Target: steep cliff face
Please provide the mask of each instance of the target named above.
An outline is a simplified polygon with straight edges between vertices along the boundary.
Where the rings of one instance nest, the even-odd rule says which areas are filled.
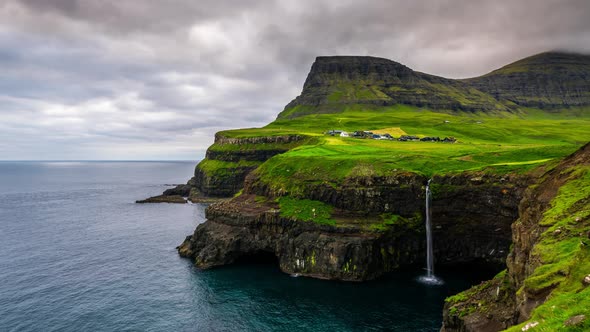
[[[552,108],[579,106],[585,106],[590,104],[590,56],[557,52],[548,52],[526,58],[511,64],[480,77],[464,80],[468,84],[479,90],[489,94],[500,100],[507,100],[519,105],[531,107]]]
[[[205,159],[196,166],[194,178],[191,184],[200,195],[207,197],[231,197],[242,189],[244,185],[244,180],[247,175],[265,161],[274,156],[285,152],[302,144],[308,143],[314,139],[305,136],[296,134],[252,137],[228,137],[218,132],[215,137],[215,143],[207,151]]]
[[[241,258],[265,253],[274,255],[278,259],[280,267],[284,272],[326,279],[335,279],[353,281],[369,280],[379,276],[386,270],[383,257],[390,254],[392,264],[403,262],[412,262],[416,257],[415,239],[409,238],[397,238],[401,243],[394,245],[388,242],[392,249],[388,252],[382,252],[388,246],[382,243],[383,235],[377,232],[369,232],[356,227],[337,227],[326,225],[319,225],[312,222],[304,222],[282,217],[276,205],[256,202],[255,196],[243,195],[231,201],[213,205],[207,211],[207,221],[197,227],[194,234],[186,239],[179,249],[181,255],[193,258],[198,267],[207,268],[232,263]],[[394,253],[393,248],[400,251]]]
[[[590,322],[584,317],[590,313],[589,287],[590,281],[585,282],[585,276],[590,274],[590,243],[588,239],[590,226],[590,144],[587,144],[578,151],[564,160],[556,167],[547,171],[538,183],[527,190],[519,207],[519,218],[512,226],[513,247],[507,259],[507,271],[494,279],[456,296],[449,298],[445,306],[443,331],[498,331],[520,323],[514,330],[518,330],[528,324],[547,331],[562,330],[583,331],[590,327]],[[579,322],[572,322],[567,319],[583,315]]]
[[[423,217],[425,200],[424,185],[427,179],[419,175],[409,174],[350,181],[338,188],[320,185],[308,187],[304,198],[324,202],[336,207],[332,215],[334,223],[327,225],[283,215],[278,193],[270,191],[251,174],[243,194],[229,201],[210,206],[207,212],[207,221],[198,226],[194,234],[178,248],[181,255],[194,258],[197,266],[207,268],[232,263],[241,257],[263,253],[269,253],[277,257],[281,269],[285,272],[320,278],[358,281],[373,279],[400,266],[424,262],[425,251]],[[495,176],[478,173],[465,173],[434,178],[433,222],[435,254],[439,264],[480,261],[498,265],[506,258],[510,241],[510,225],[517,213],[517,204],[528,181],[526,177]],[[461,201],[462,205],[452,204],[456,200]]]
[[[518,216],[518,205],[523,195],[524,190],[531,181],[531,177],[522,175],[495,175],[478,172],[466,172],[461,174],[437,176],[433,177],[431,187],[433,193],[432,210],[432,216],[435,223],[435,248],[440,262],[467,262],[477,257],[501,266],[505,257],[508,253],[511,242],[510,235],[510,225]]]

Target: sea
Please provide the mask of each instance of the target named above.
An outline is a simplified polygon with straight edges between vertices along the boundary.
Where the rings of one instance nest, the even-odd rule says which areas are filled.
[[[466,273],[464,268],[437,269],[437,276],[444,280],[444,285],[425,285],[416,280],[426,272],[420,267],[410,268],[374,281],[362,283],[338,282],[291,276],[281,272],[275,264],[260,262],[203,270],[194,267],[190,260],[179,257],[175,248],[205,220],[205,204],[135,204],[136,200],[159,194],[171,185],[186,182],[193,172],[196,161],[168,162],[163,161],[125,162],[52,161],[48,162],[0,162],[0,331],[401,331],[438,331],[441,326],[444,298],[490,277],[490,272]]]

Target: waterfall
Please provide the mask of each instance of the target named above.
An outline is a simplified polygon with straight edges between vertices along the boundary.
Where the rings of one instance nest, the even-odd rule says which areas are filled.
[[[433,250],[431,226],[431,210],[430,212],[431,196],[430,185],[431,179],[429,179],[426,186],[425,196],[426,196],[425,208],[426,230],[427,254],[427,277],[432,278],[434,275],[434,267],[433,260],[434,262],[433,254]]]
[[[434,265],[433,242],[432,237],[431,214],[431,206],[432,197],[430,187],[431,179],[429,179],[426,186],[425,193],[425,216],[426,238],[426,248],[427,246],[426,255],[426,267],[427,275],[419,278],[420,281],[427,284],[439,285],[443,283],[443,281],[434,275]]]

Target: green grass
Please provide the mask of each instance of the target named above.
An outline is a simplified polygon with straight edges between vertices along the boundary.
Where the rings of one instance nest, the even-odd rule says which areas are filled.
[[[538,110],[526,109],[518,113],[498,112],[491,114],[479,114],[460,112],[436,112],[409,106],[401,105],[390,107],[378,107],[367,105],[350,105],[345,107],[344,111],[337,114],[314,114],[292,119],[280,119],[263,128],[262,131],[286,131],[318,135],[330,129],[340,129],[349,131],[360,130],[374,130],[389,127],[399,127],[410,135],[438,136],[454,136],[464,143],[521,144],[535,144],[541,143],[561,144],[582,143],[590,138],[587,130],[590,125],[590,109],[580,109],[564,110],[561,114],[543,112]]]
[[[583,286],[582,279],[590,273],[590,245],[581,245],[581,241],[589,242],[587,236],[590,229],[589,219],[590,213],[590,166],[573,168],[571,176],[574,180],[561,187],[558,194],[551,203],[551,207],[545,212],[541,225],[548,227],[533,250],[533,255],[540,259],[541,264],[524,282],[523,291],[530,293],[537,293],[547,289],[553,289],[546,302],[534,310],[531,317],[527,322],[536,321],[540,323],[533,331],[590,331],[590,287]],[[563,324],[568,318],[583,313],[588,317],[583,325],[573,328],[566,328]],[[507,331],[519,331],[526,322],[510,329]]]
[[[220,176],[231,173],[233,168],[245,166],[257,167],[258,178],[276,192],[304,198],[304,188],[310,184],[323,184],[338,187],[348,178],[391,175],[401,172],[413,172],[427,176],[467,171],[482,171],[496,173],[525,172],[574,152],[581,145],[590,140],[590,108],[574,108],[556,112],[547,112],[535,109],[522,109],[516,113],[498,112],[492,114],[456,112],[439,112],[403,105],[388,107],[380,107],[368,105],[340,105],[344,110],[336,114],[311,114],[291,119],[282,118],[264,127],[225,131],[220,134],[226,137],[241,138],[284,135],[300,135],[305,137],[302,141],[284,144],[213,144],[211,151],[231,154],[236,151],[248,151],[282,149],[290,151],[274,157],[263,163],[241,161],[237,163],[217,161],[205,161],[199,166],[209,174]],[[333,137],[324,134],[327,130],[336,129],[349,131],[364,130],[388,130],[393,129],[410,135],[447,137],[452,136],[458,139],[457,143],[380,141],[380,140]]]
[[[336,84],[331,88],[335,89],[327,96],[327,101],[331,103],[342,103],[366,100],[390,100],[391,98],[386,94],[382,92],[378,86],[355,83],[347,82],[341,82]]]
[[[216,143],[210,146],[208,150],[216,152],[228,152],[230,153],[238,151],[254,151],[277,150],[283,150],[287,151],[301,145],[312,145],[318,143],[318,137],[304,136],[303,140],[286,143],[259,143],[257,144],[253,143],[231,144],[220,144]],[[257,134],[260,135],[260,132]]]
[[[521,109],[518,113],[499,112],[492,114],[479,114],[455,112],[436,112],[409,106],[380,107],[363,105],[339,106],[345,110],[336,114],[312,114],[291,119],[280,119],[264,127],[235,130],[220,132],[224,136],[237,138],[284,135],[304,135],[308,137],[301,145],[284,154],[270,159],[258,171],[269,184],[296,192],[307,182],[326,182],[332,185],[338,185],[361,165],[371,165],[375,175],[386,175],[401,171],[410,171],[429,176],[436,174],[469,170],[483,170],[502,173],[527,171],[539,165],[573,152],[582,144],[590,140],[590,108],[567,109],[560,112],[546,112],[534,109]],[[327,130],[336,129],[350,131],[398,128],[407,134],[421,136],[456,137],[459,141],[454,144],[435,142],[405,142],[333,137],[323,135]],[[248,149],[273,149],[279,147],[272,144],[245,144],[239,145],[223,144],[210,147],[215,151],[230,151]],[[299,144],[282,145],[289,148]]]
[[[201,169],[209,177],[223,177],[233,172],[236,168],[249,167],[255,167],[259,166],[262,162],[254,161],[246,161],[232,162],[216,160],[204,159],[199,163],[197,167]]]
[[[307,199],[300,199],[289,197],[280,197],[278,201],[280,209],[280,216],[290,218],[300,221],[309,222],[314,222],[320,224],[335,225],[336,221],[331,216],[333,208],[331,206],[321,202]]]
[[[422,220],[420,216],[416,216],[412,218],[405,218],[401,216],[395,214],[389,213],[385,213],[380,215],[380,222],[374,223],[370,223],[369,229],[376,231],[383,232],[397,226],[399,230],[400,229],[409,229],[420,230],[423,226]]]
[[[414,172],[426,176],[471,170],[480,170],[497,173],[524,172],[573,152],[581,145],[590,140],[590,108],[569,109],[559,113],[530,109],[522,109],[517,113],[499,112],[492,114],[480,114],[456,112],[437,112],[409,106],[378,107],[369,105],[339,105],[345,110],[336,114],[312,114],[291,119],[282,118],[262,128],[227,131],[221,134],[228,137],[248,137],[274,135],[306,135],[307,140],[284,154],[273,157],[262,165],[257,171],[262,180],[273,188],[297,196],[301,195],[305,186],[311,183],[323,183],[337,187],[347,178],[357,176],[359,168],[365,171],[361,176],[376,175],[390,175],[399,172]],[[366,130],[381,130],[395,127],[409,135],[446,137],[452,136],[458,139],[458,143],[426,142],[405,142],[333,137],[324,134],[327,130],[338,129],[347,131]],[[216,147],[212,149],[243,149],[244,147]]]
[[[550,292],[546,302],[534,309],[529,320],[508,329],[507,331],[514,332],[520,331],[527,323],[536,322],[540,323],[532,331],[590,331],[590,288],[582,283],[583,278],[590,273],[590,245],[581,245],[583,241],[590,244],[587,235],[590,230],[590,166],[577,166],[566,171],[569,175],[569,181],[561,187],[540,221],[540,225],[546,228],[533,248],[532,258],[539,263],[532,274],[525,279],[522,287],[517,291],[521,296],[525,294],[532,295]],[[504,271],[493,279],[446,299],[450,306],[450,313],[461,318],[476,311],[485,314],[498,301],[483,290],[491,285],[498,285],[501,294],[513,297],[512,284]],[[578,327],[567,327],[563,324],[568,318],[581,314],[587,315],[587,320]]]

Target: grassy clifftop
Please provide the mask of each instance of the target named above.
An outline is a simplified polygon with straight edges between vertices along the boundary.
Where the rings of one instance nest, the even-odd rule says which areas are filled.
[[[590,138],[590,109],[579,109],[561,114],[544,112],[534,109],[523,109],[517,113],[502,112],[493,114],[461,112],[439,112],[403,105],[387,107],[368,107],[364,105],[350,105],[340,114],[313,114],[290,119],[279,119],[263,128],[231,131],[225,134],[237,137],[268,135],[300,134],[315,139],[265,161],[256,171],[262,181],[286,192],[295,193],[308,183],[324,183],[337,186],[348,178],[356,176],[386,176],[401,172],[413,172],[427,176],[452,172],[483,170],[490,172],[501,173],[525,171],[549,161],[570,154]],[[427,142],[402,142],[395,140],[364,139],[325,135],[325,132],[332,129],[350,131],[370,130],[376,132],[389,132],[396,137],[403,133],[410,135],[437,137],[456,137],[457,143]]]

